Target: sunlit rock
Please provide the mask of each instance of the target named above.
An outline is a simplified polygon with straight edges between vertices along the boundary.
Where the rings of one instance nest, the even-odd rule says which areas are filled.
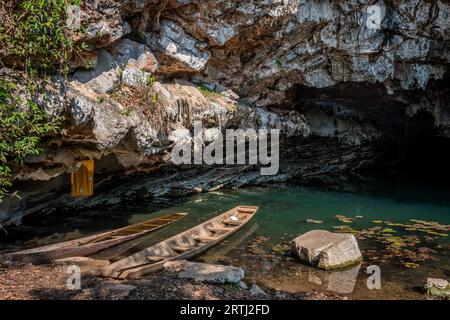
[[[210,53],[206,50],[206,44],[201,42],[187,34],[180,26],[169,20],[163,20],[161,23],[161,30],[159,34],[147,34],[146,43],[154,50],[173,58],[193,70],[199,70],[204,69],[210,57]]]
[[[355,238],[352,234],[333,233],[323,230],[312,230],[294,239],[295,251],[301,261],[323,269],[329,269],[342,268],[356,263],[362,260],[362,256]]]

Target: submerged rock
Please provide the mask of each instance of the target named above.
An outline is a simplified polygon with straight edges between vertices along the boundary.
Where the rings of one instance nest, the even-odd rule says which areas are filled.
[[[171,261],[164,264],[165,269],[170,271],[177,272],[180,278],[191,279],[202,282],[219,283],[234,283],[239,284],[244,276],[244,270],[241,268],[232,266],[216,265],[204,263],[191,262],[184,260],[179,261]]]
[[[425,286],[426,291],[427,289],[427,294],[433,296],[439,296],[441,297],[450,296],[450,284],[447,280],[441,279],[431,278],[427,278],[427,282]]]
[[[330,269],[339,268],[351,265],[361,261],[362,257],[356,238],[351,234],[334,233],[323,230],[313,230],[302,235],[293,240],[294,242],[296,252],[301,261],[323,269]]]

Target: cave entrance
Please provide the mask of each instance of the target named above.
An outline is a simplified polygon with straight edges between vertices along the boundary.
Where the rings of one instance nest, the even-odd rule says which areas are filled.
[[[431,98],[427,92],[422,90],[405,91],[398,88],[389,95],[384,85],[380,83],[375,84],[369,83],[343,82],[331,87],[321,88],[312,88],[300,85],[293,86],[288,92],[285,107],[295,110],[304,115],[311,124],[312,134],[324,141],[330,140],[334,138],[343,140],[354,137],[363,137],[361,148],[354,148],[353,154],[369,146],[374,155],[369,158],[363,158],[354,165],[350,163],[348,167],[354,171],[379,175],[386,173],[389,177],[398,178],[424,180],[437,182],[446,180],[450,175],[448,168],[450,161],[450,135],[445,132],[445,128],[437,127],[435,116],[428,106]],[[445,80],[435,82],[434,87],[438,86],[442,95],[433,98],[435,103],[448,101],[448,94],[444,89]],[[371,137],[372,132],[377,133]]]

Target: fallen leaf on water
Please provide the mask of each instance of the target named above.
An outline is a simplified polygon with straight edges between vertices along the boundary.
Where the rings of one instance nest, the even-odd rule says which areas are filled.
[[[340,221],[340,222],[347,223],[352,223],[355,219],[356,218],[349,217],[342,215],[337,215],[334,217]]]
[[[405,262],[403,265],[408,268],[414,268],[412,269],[419,267],[420,265],[416,263],[410,262]]]
[[[306,219],[306,220],[307,223],[320,224],[324,222],[320,220],[309,219]]]

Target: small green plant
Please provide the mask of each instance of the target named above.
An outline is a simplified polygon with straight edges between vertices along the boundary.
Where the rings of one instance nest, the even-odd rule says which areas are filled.
[[[130,116],[132,114],[133,110],[131,109],[125,109],[127,110],[120,111],[120,112],[119,114],[123,116]]]
[[[156,80],[154,76],[153,75],[149,75],[147,78],[147,85],[149,86],[153,86]]]
[[[197,88],[206,98],[210,98],[217,97],[221,96],[221,94],[211,89],[205,85],[202,84],[202,85],[197,86]]]
[[[280,59],[276,59],[275,62],[278,66],[282,66],[282,63]]]
[[[102,96],[99,96],[97,99],[97,103],[100,104],[102,104],[106,101],[106,97]]]
[[[120,65],[117,65],[116,71],[119,81],[118,88],[117,88],[120,93],[122,93],[124,88],[123,81],[123,76],[125,71],[126,65],[124,64]]]
[[[227,283],[223,285],[224,289],[228,291],[235,292],[241,290],[241,286],[240,288],[239,284],[235,283]]]
[[[154,104],[158,103],[159,99],[158,93],[152,93],[150,99],[151,97],[151,103]]]

